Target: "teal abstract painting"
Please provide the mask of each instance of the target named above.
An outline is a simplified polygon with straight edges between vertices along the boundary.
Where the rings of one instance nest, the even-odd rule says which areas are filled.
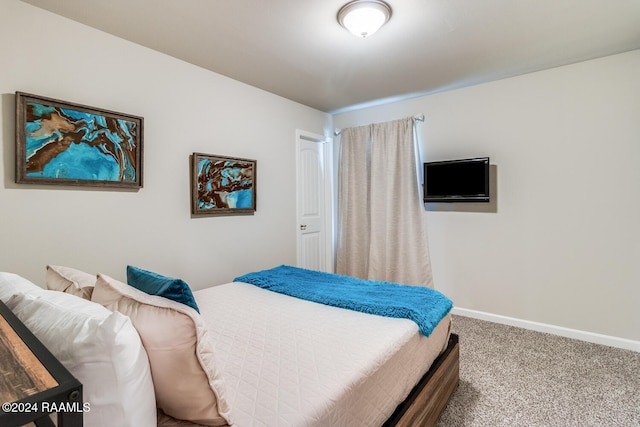
[[[128,187],[138,188],[142,186],[142,146],[143,118],[134,116],[128,116],[118,113],[18,92],[16,95],[17,141],[16,181],[20,183],[31,183]]]
[[[256,161],[252,160],[217,156],[198,153],[194,153],[192,157],[192,173],[191,177],[192,189],[192,215],[216,215],[253,214],[256,209]]]

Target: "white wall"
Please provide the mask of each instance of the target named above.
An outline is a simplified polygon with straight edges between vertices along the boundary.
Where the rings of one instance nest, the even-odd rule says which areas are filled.
[[[640,50],[447,92],[336,115],[333,122],[338,129],[425,113],[426,121],[419,125],[424,155],[428,160],[489,156],[497,174],[497,193],[488,212],[468,212],[470,206],[429,206],[428,216],[431,254],[436,288],[451,296],[456,307],[632,340],[640,340],[640,75]]]
[[[256,269],[295,263],[295,132],[298,128],[322,134],[330,119],[328,115],[63,18],[16,0],[0,0],[0,167],[1,173],[0,199],[0,270],[18,273],[42,285],[46,264],[68,265],[90,272],[102,272],[124,280],[127,263],[183,279],[196,289],[229,281],[237,275]],[[15,134],[15,90],[140,116],[145,118],[144,188],[137,192],[110,191],[14,184]],[[254,216],[203,218],[190,218],[189,155],[195,152],[257,159],[257,211]]]

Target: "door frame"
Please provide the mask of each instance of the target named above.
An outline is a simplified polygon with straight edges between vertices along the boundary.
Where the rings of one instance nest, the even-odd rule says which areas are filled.
[[[300,190],[299,181],[301,164],[299,160],[300,146],[302,140],[322,144],[322,155],[324,182],[323,211],[322,213],[324,225],[325,235],[324,261],[325,259],[324,271],[329,272],[334,272],[334,243],[335,239],[334,224],[333,199],[333,139],[329,137],[298,129],[296,129],[296,216],[295,220],[296,240],[296,264],[300,265],[302,247],[301,240],[301,234],[299,231],[299,223],[301,214],[298,194]]]

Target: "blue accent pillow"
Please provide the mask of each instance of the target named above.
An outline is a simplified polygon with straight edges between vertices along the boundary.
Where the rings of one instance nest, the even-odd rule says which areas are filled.
[[[127,268],[127,281],[129,285],[148,294],[167,298],[177,302],[182,303],[191,307],[200,313],[191,290],[187,283],[180,279],[167,277],[156,273],[128,265]]]

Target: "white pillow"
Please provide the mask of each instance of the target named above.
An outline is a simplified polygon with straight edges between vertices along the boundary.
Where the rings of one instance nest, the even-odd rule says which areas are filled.
[[[13,296],[19,294],[44,292],[44,289],[36,285],[27,279],[13,273],[4,272],[0,272],[0,299],[5,303]]]
[[[49,350],[83,385],[83,400],[90,405],[90,410],[84,413],[84,425],[94,427],[134,427],[155,426],[157,421],[154,391],[148,359],[138,334],[128,318],[120,313],[110,311],[98,304],[61,292],[43,290],[36,294],[17,294],[5,303],[13,312]]]
[[[68,267],[51,265],[47,265],[46,270],[46,284],[48,289],[72,294],[91,301],[91,296],[96,280],[96,276],[83,271]]]
[[[91,299],[109,308],[128,315],[141,337],[149,358],[158,407],[168,415],[179,420],[185,420],[209,426],[220,426],[230,424],[230,408],[225,398],[225,386],[221,375],[215,363],[213,352],[213,346],[209,340],[206,326],[197,311],[187,305],[162,297],[147,294],[133,287],[100,273]]]

